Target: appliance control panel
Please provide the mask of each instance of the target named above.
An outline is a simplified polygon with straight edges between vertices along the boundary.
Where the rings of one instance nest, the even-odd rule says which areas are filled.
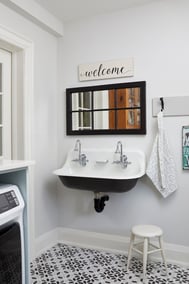
[[[17,206],[19,206],[19,201],[16,195],[14,190],[10,190],[0,194],[0,214],[5,212]]]

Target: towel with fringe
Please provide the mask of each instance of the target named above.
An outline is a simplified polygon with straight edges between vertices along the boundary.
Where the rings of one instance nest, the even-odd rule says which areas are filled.
[[[167,136],[163,125],[163,113],[164,112],[160,111],[157,116],[158,122],[158,132],[155,139],[150,157],[147,167],[147,169],[146,173],[162,196],[165,198],[175,191],[178,187],[177,185],[176,174],[176,170],[174,161],[172,153],[170,152],[170,148],[168,142]]]

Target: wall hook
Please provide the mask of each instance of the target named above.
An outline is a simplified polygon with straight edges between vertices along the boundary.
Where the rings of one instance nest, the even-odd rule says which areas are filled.
[[[163,97],[160,98],[161,106],[161,111],[165,110],[164,109],[164,101]]]

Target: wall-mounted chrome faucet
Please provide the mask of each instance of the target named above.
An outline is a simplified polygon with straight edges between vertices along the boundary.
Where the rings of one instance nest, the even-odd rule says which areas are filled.
[[[122,143],[123,142],[119,141],[117,143],[115,154],[120,154],[119,156],[119,160],[114,160],[113,163],[120,164],[122,168],[126,168],[128,164],[130,164],[130,162],[128,160],[127,156],[123,154],[123,148]]]
[[[74,151],[77,152],[78,152],[78,159],[81,154],[81,143],[79,139],[77,139],[75,144]]]
[[[78,152],[78,153],[77,157],[72,160],[72,161],[76,162],[80,162],[78,163],[82,166],[86,166],[87,162],[88,162],[87,158],[85,154],[81,153],[81,143],[79,139],[77,139],[75,144],[74,151],[74,152]]]

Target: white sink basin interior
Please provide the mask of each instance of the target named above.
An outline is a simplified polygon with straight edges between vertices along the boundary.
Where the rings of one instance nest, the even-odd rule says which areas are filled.
[[[146,164],[145,157],[144,153],[142,151],[138,150],[127,149],[125,153],[128,159],[128,164],[126,168],[122,168],[120,164],[113,163],[115,158],[114,149],[86,149],[86,150],[81,151],[85,153],[88,161],[86,166],[81,166],[78,162],[74,161],[74,151],[71,151],[68,153],[66,161],[63,167],[55,171],[54,170],[54,174],[61,176],[65,176],[86,177],[93,178],[114,179],[133,179],[142,177],[145,173]]]

